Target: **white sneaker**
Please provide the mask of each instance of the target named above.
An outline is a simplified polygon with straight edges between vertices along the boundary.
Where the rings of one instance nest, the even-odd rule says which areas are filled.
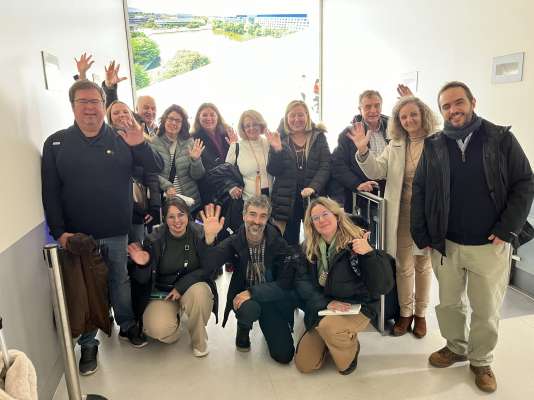
[[[199,358],[204,357],[209,354],[209,350],[207,346],[206,345],[206,349],[203,351],[201,351],[195,348],[193,348],[193,354],[194,356]]]

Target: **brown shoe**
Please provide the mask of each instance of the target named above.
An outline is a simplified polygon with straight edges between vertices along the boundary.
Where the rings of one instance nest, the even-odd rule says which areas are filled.
[[[441,349],[431,354],[429,358],[429,363],[433,366],[439,368],[443,368],[448,367],[454,364],[454,363],[467,361],[467,356],[457,354],[453,352],[446,346]]]
[[[470,364],[470,369],[476,375],[475,382],[479,389],[485,392],[490,392],[488,393],[494,392],[497,388],[497,384],[495,376],[492,371],[491,366],[485,366],[477,367]]]
[[[404,317],[400,316],[398,322],[397,320],[395,324],[392,331],[393,336],[401,336],[405,334],[409,331],[411,330],[412,320],[413,322],[413,316],[408,317]]]
[[[427,333],[426,322],[425,317],[422,317],[414,316],[414,320],[413,333],[416,338],[423,338],[426,334]]]

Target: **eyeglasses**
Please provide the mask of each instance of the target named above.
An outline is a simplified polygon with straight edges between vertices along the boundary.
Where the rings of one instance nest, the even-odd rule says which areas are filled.
[[[252,129],[256,130],[257,129],[261,129],[262,127],[262,125],[255,123],[251,124],[243,125],[243,129],[246,130]]]
[[[181,124],[183,120],[179,118],[177,118],[167,117],[166,122],[172,122],[177,124]]]
[[[74,102],[82,105],[86,105],[88,104],[95,105],[102,104],[103,102],[103,100],[95,99],[75,99]]]
[[[333,215],[333,213],[329,211],[325,211],[321,213],[316,215],[311,216],[311,220],[315,223],[320,221],[321,218],[325,219]]]

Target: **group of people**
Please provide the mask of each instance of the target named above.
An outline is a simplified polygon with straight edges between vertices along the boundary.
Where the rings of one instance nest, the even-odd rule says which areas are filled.
[[[391,332],[397,337],[411,331],[416,338],[425,337],[432,268],[439,284],[438,323],[447,344],[428,359],[435,368],[469,360],[480,390],[495,391],[497,383],[490,366],[498,335],[499,311],[509,278],[511,246],[516,246],[534,197],[534,181],[529,162],[509,128],[493,124],[474,113],[476,102],[467,84],[455,81],[442,86],[437,97],[445,128],[436,133],[438,122],[432,111],[405,86],[398,85],[400,97],[389,118],[382,114],[382,96],[370,89],[359,95],[358,113],[338,137],[338,145],[331,154],[323,125],[312,123],[306,103],[298,99],[289,103],[277,131],[271,132],[260,113],[249,109],[241,115],[236,134],[213,103],[201,104],[190,127],[185,109],[173,104],[164,111],[157,125],[155,100],[145,95],[138,99],[135,113],[116,97],[120,66],[110,63],[102,87],[83,78],[92,61],[84,54],[77,62],[80,78],[70,87],[69,98],[75,118],[74,125],[50,136],[44,144],[42,166],[43,205],[52,236],[66,249],[72,233],[85,232],[107,249],[110,298],[121,337],[138,348],[147,345],[147,336],[166,343],[178,341],[181,320],[185,313],[194,356],[208,355],[207,323],[213,311],[217,318],[218,296],[213,274],[226,262],[234,265],[224,312],[223,327],[233,310],[237,319],[236,348],[241,352],[250,350],[249,332],[257,320],[273,359],[288,364],[294,357],[297,369],[307,373],[320,368],[329,353],[340,373],[349,375],[357,366],[360,349],[358,334],[378,315],[379,295],[391,290],[387,277],[395,271],[400,313]],[[352,222],[354,193],[378,190],[384,195],[386,206],[386,251],[375,250],[368,242],[369,233]],[[77,341],[81,345],[80,374],[91,374],[97,369],[97,331],[84,333]],[[295,350],[293,335],[294,309],[303,309],[306,329]],[[223,176],[216,188],[212,177]],[[305,239],[301,242],[301,222]]]

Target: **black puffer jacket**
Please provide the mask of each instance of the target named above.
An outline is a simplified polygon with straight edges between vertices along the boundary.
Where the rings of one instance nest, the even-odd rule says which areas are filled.
[[[336,300],[353,304],[362,304],[361,312],[373,321],[379,313],[379,296],[373,296],[366,286],[363,275],[365,270],[377,268],[377,264],[381,262],[383,269],[389,269],[391,261],[386,254],[377,251],[373,251],[365,255],[356,255],[349,249],[343,249],[336,255],[330,268],[325,287],[319,286],[318,275],[318,267],[316,262],[309,262],[297,264],[300,268],[296,272],[295,286],[299,297],[303,300],[305,315],[304,321],[307,329],[310,329],[318,324],[321,317],[317,314],[320,310],[325,309],[330,301]],[[357,258],[360,275],[356,274],[351,265],[352,258]]]
[[[356,161],[355,156],[357,150],[355,144],[347,137],[347,133],[350,131],[350,127],[346,127],[339,135],[338,140],[338,145],[332,154],[332,176],[336,183],[344,189],[345,204],[352,204],[352,193],[356,191],[356,187],[362,183],[370,180],[363,172]],[[386,140],[386,131],[388,120],[388,116],[381,115],[380,120],[381,132]],[[382,196],[385,189],[385,181],[379,181]],[[353,118],[353,122],[361,122],[362,116],[358,115]],[[365,129],[367,132],[367,125]],[[351,208],[345,208],[348,210]]]
[[[266,274],[272,276],[272,281],[256,285],[251,288],[247,287],[246,275],[249,259],[249,249],[244,225],[233,235],[213,246],[208,246],[204,251],[213,271],[226,262],[234,262],[235,268],[229,285],[223,323],[224,328],[230,312],[233,308],[233,300],[236,295],[244,290],[249,289],[253,299],[259,302],[269,302],[283,300],[290,300],[295,297],[291,291],[295,272],[298,268],[297,264],[300,259],[297,251],[288,245],[274,226],[268,224],[265,229],[266,244],[265,249],[265,260]],[[294,307],[288,307],[286,319],[291,320]]]
[[[202,140],[205,148],[201,156],[202,162],[206,173],[203,178],[198,181],[199,189],[203,205],[212,202],[213,192],[206,178],[214,167],[225,162],[227,153],[229,148],[229,145],[225,139],[227,133],[217,132],[214,134],[222,136],[222,145],[223,155],[219,154],[218,150],[211,137],[208,133],[201,129],[193,135],[193,138]]]
[[[484,119],[480,128],[485,136],[483,147],[483,168],[490,195],[499,216],[498,221],[488,235],[493,234],[517,247],[517,237],[523,228],[534,197],[534,179],[529,162],[517,140],[507,127],[498,126]],[[413,182],[411,210],[411,234],[417,246],[423,248],[429,246],[445,255],[445,240],[448,229],[450,198],[450,175],[449,154],[445,136],[441,132],[425,139],[424,148]]]
[[[168,229],[166,224],[161,224],[153,230],[151,234],[147,236],[143,244],[143,248],[150,253],[150,259],[148,264],[142,267],[136,266],[132,274],[132,278],[138,283],[146,288],[142,293],[143,299],[138,300],[142,305],[140,311],[141,315],[149,301],[150,293],[154,286],[157,268],[164,253],[166,248],[166,233]],[[216,286],[211,277],[210,263],[207,258],[205,248],[207,247],[204,240],[203,230],[199,224],[190,221],[187,228],[193,235],[193,239],[197,254],[200,263],[200,267],[183,274],[174,285],[178,292],[182,295],[193,285],[199,282],[205,282],[209,285],[214,297],[213,312],[218,322],[218,294]]]
[[[282,134],[282,139],[283,147],[281,151],[277,152],[271,148],[269,152],[269,159],[267,167],[267,172],[274,177],[274,181],[271,196],[273,210],[272,211],[272,217],[276,220],[288,221],[292,213],[294,200],[297,189],[297,180],[296,175],[297,171],[295,153],[289,148],[289,136]],[[303,186],[313,188],[318,196],[325,194],[326,186],[330,177],[330,152],[324,131],[314,126],[310,133],[309,148],[306,157],[306,176]]]

